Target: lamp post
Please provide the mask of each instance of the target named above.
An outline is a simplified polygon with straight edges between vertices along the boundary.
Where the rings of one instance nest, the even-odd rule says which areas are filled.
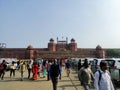
[[[6,47],[6,43],[0,43],[0,58],[4,57],[4,52]]]

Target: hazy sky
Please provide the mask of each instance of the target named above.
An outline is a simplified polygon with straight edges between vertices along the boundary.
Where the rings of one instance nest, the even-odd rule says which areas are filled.
[[[36,48],[46,48],[50,38],[52,38],[56,41],[57,36],[60,40],[64,40],[67,36],[70,43],[71,37],[75,39],[78,46],[78,48],[95,48],[98,44],[102,46],[104,48],[120,48],[120,0],[0,0],[0,43],[6,43],[7,47],[10,48],[25,48],[29,45],[31,45]]]

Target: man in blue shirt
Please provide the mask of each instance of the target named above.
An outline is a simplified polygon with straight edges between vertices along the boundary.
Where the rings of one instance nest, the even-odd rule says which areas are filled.
[[[69,77],[71,65],[68,59],[67,62],[66,61],[65,66],[67,77]]]

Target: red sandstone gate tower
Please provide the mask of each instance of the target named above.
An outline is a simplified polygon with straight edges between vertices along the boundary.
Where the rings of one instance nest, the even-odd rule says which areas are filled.
[[[56,51],[56,42],[55,44],[53,38],[51,38],[49,43],[48,44],[48,50],[51,51]]]
[[[54,42],[53,38],[51,38],[49,43],[48,44],[48,50],[50,51],[54,51],[52,52],[57,51],[64,51],[68,50],[73,51],[77,51],[77,44],[73,38],[72,38],[70,43],[68,43],[68,38],[65,39],[67,40],[58,40],[58,37],[57,39],[57,43]]]

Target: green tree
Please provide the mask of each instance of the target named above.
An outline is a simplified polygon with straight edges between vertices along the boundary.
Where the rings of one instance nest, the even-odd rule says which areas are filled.
[[[106,56],[111,57],[120,57],[120,50],[116,49],[109,49],[107,50],[106,51]]]

